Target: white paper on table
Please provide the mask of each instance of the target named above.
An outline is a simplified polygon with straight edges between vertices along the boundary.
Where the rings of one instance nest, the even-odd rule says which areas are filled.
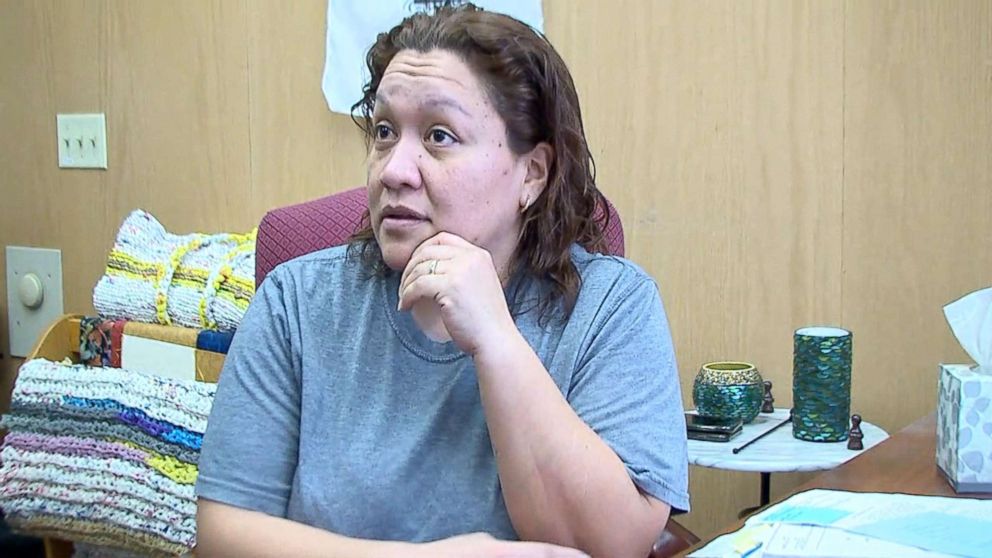
[[[829,527],[882,540],[937,552],[945,552],[962,556],[987,556],[988,549],[992,547],[992,500],[897,494],[863,493],[816,489],[798,494],[753,516],[746,521],[747,525],[766,523],[787,523]]]
[[[690,554],[686,558],[739,558],[746,553],[749,558],[891,558],[897,556],[901,558],[957,558],[952,555],[931,552],[908,546],[854,534],[838,529],[808,525],[784,523],[760,524],[769,528],[763,532],[758,529],[759,525],[749,525],[736,532],[727,534],[715,539],[702,548]],[[743,537],[761,545],[748,554],[739,543]]]
[[[936,553],[896,543],[854,534],[835,528],[784,523],[776,523],[774,529],[763,546],[760,554],[751,555],[767,558],[867,558],[954,558],[953,555]]]
[[[369,77],[365,64],[365,56],[379,33],[387,32],[406,17],[418,12],[428,11],[432,2],[413,0],[328,0],[325,51],[325,63],[322,81],[322,89],[330,110],[350,115],[352,105],[361,98],[362,88]],[[543,16],[541,0],[473,0],[474,4],[488,11],[503,13],[524,22],[543,34]],[[453,5],[468,2],[454,0]]]

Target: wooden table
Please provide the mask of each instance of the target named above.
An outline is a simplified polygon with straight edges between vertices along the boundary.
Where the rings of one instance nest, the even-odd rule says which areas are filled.
[[[823,488],[863,492],[884,492],[988,499],[992,499],[992,493],[956,493],[936,466],[936,419],[934,411],[908,426],[888,440],[839,468],[819,475],[807,483],[795,489],[793,493],[815,488]]]
[[[992,499],[992,493],[969,493],[959,494],[954,491],[936,466],[936,416],[934,411],[908,426],[885,441],[838,468],[823,473],[779,498],[775,502],[781,501],[796,493],[816,488],[843,490],[858,492],[880,492],[957,497]],[[683,556],[703,547],[718,536],[738,530],[745,522],[741,520],[678,556]]]

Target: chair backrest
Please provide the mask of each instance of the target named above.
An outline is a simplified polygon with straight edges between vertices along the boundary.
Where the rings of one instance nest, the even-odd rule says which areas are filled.
[[[256,287],[260,285],[268,273],[279,264],[297,257],[326,248],[344,244],[361,225],[362,218],[367,208],[367,197],[365,188],[356,188],[317,199],[269,211],[260,222],[257,236],[256,253]],[[621,220],[614,206],[607,199],[608,224],[604,235],[608,252],[613,255],[624,256],[624,235]],[[604,214],[602,208],[597,214],[597,219],[602,219]]]

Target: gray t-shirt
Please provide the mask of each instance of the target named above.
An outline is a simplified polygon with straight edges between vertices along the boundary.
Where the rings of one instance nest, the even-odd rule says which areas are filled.
[[[420,332],[408,312],[396,312],[399,273],[372,278],[357,259],[338,246],[280,264],[264,281],[242,321],[227,356],[202,448],[196,492],[198,496],[360,538],[420,542],[481,530],[502,539],[516,539],[503,499],[472,360],[452,343],[436,343]],[[644,491],[680,510],[688,510],[686,438],[678,375],[669,329],[654,280],[626,259],[590,254],[576,245],[572,255],[583,282],[571,318],[542,326],[533,308],[515,316],[517,327],[533,348],[573,409],[620,457],[634,482]]]

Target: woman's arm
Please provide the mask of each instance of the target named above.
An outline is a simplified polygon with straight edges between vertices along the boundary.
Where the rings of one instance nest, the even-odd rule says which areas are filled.
[[[454,235],[441,233],[424,242],[412,255],[400,283],[400,309],[417,309],[417,305],[436,304],[448,334],[475,362],[484,410],[498,467],[502,491],[513,526],[522,539],[545,541],[579,548],[599,558],[644,558],[663,529],[670,512],[669,505],[641,492],[622,461],[603,439],[627,440],[627,449],[636,444],[643,462],[659,463],[657,451],[645,452],[643,439],[630,444],[629,436],[656,430],[638,423],[663,421],[666,429],[682,417],[674,358],[664,347],[670,347],[662,309],[653,282],[643,279],[636,289],[615,296],[630,305],[613,309],[609,329],[588,351],[581,366],[582,386],[572,390],[567,401],[510,316],[499,277],[489,253]],[[655,471],[637,472],[651,487],[662,492],[669,489]],[[603,433],[603,438],[586,423],[586,419]]]
[[[291,556],[357,558],[400,558],[413,555],[407,547],[413,546],[394,542],[353,539],[285,519],[200,498],[197,507],[197,537],[196,558],[230,557],[235,558],[258,558],[280,556]]]
[[[286,556],[344,558],[587,558],[582,552],[549,544],[499,541],[485,534],[464,535],[429,543],[418,544],[350,538],[285,519],[239,508],[201,498],[198,502],[197,517],[197,543],[195,554],[198,558],[262,558]]]
[[[496,457],[503,494],[513,525],[522,539],[546,541],[580,548],[596,557],[639,558],[646,556],[667,522],[670,510],[667,504],[641,493],[631,479],[622,462],[612,450],[571,408],[530,346],[518,335],[516,341],[491,352],[480,352],[475,359],[483,405]]]

